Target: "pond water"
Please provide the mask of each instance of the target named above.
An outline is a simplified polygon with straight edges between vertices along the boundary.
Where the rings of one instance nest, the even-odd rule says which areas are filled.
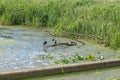
[[[49,45],[53,44],[52,40],[53,38],[57,40],[57,42],[69,42],[74,41],[74,40],[66,38],[57,37],[53,37],[49,36],[45,29],[37,29],[27,28],[20,26],[0,26],[0,71],[7,71],[11,70],[27,68],[36,67],[40,67],[44,66],[55,65],[54,62],[56,60],[58,60],[62,58],[63,57],[69,58],[71,56],[76,53],[80,53],[79,54],[84,56],[87,54],[91,54],[95,56],[96,58],[99,56],[104,56],[104,59],[107,59],[118,58],[118,55],[120,58],[120,50],[113,50],[105,47],[101,45],[97,44],[93,42],[89,42],[84,40],[80,40],[86,43],[86,45],[83,45],[80,43],[78,41],[76,46],[61,46],[51,47],[46,50],[48,51],[44,51],[44,47],[43,43],[45,40],[49,42],[48,43],[47,45]],[[55,57],[53,58],[46,58],[40,57],[44,55],[51,55]]]
[[[70,73],[55,75],[49,76],[39,77],[27,79],[20,79],[23,80],[119,80],[120,78],[120,67],[111,67],[113,68],[101,69],[92,70],[81,72],[83,71],[79,72]]]

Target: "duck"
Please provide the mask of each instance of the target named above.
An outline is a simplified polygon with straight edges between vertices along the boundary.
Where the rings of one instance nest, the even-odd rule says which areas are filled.
[[[58,44],[57,43],[57,40],[53,39],[51,40],[54,41],[54,45]]]
[[[44,40],[43,45],[46,45],[47,43],[47,41],[45,41]]]

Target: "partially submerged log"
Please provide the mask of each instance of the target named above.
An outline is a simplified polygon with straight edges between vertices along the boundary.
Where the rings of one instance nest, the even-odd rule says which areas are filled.
[[[102,37],[97,36],[93,35],[89,35],[83,34],[75,33],[76,36],[85,37],[94,38],[95,39],[102,40]]]
[[[67,35],[71,34],[75,36],[84,37],[92,38],[100,40],[100,41],[104,39],[103,38],[98,36],[92,35],[83,34],[79,33],[68,33],[64,32],[65,35]]]
[[[64,32],[63,36],[64,34],[64,36],[67,35],[72,35],[76,37],[76,36],[81,37],[85,37],[95,39],[99,41],[97,42],[101,44],[105,44],[105,45],[109,43],[105,42],[103,37],[98,36],[94,35],[90,35],[78,33],[70,33]],[[80,42],[84,44],[84,43],[80,41]]]
[[[99,44],[104,44],[105,46],[109,46],[109,43],[105,41],[104,42],[104,38],[97,36],[93,35],[89,35],[76,33],[74,35],[82,37],[86,37],[90,38],[97,39]]]
[[[78,44],[76,42],[72,42],[70,43],[57,43],[52,45],[48,45],[44,46],[44,49],[43,49],[46,53],[47,49],[47,48],[57,46],[63,45],[70,46],[74,46]]]
[[[74,46],[78,44],[74,42],[70,42],[72,43],[57,43],[53,45],[50,46],[54,46],[63,45],[70,46]]]

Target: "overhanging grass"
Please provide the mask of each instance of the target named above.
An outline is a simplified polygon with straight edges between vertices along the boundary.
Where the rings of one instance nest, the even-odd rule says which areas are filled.
[[[65,35],[63,34],[64,32],[71,33],[78,33],[88,35],[93,35],[102,37],[105,43],[106,43],[113,48],[115,48],[120,47],[120,4],[119,0],[114,0],[112,3],[110,0],[106,0],[106,2],[91,0],[0,0],[0,22],[1,24],[16,25],[24,25],[38,27],[51,27],[55,28],[53,30],[54,34],[59,35]]]

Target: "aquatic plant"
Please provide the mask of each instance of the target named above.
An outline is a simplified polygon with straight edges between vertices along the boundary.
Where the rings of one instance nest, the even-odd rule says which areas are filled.
[[[64,73],[64,68],[61,68],[61,73],[64,74],[65,72]]]
[[[53,64],[61,64],[61,61],[57,60],[53,62],[55,63]]]
[[[53,59],[54,57],[54,56],[50,54],[46,55],[40,55],[40,58],[46,59],[44,58]]]
[[[75,59],[78,60],[84,60],[84,57],[79,55],[77,52],[74,56]]]
[[[70,62],[74,63],[77,62],[84,60],[84,56],[82,56],[77,53],[76,53],[71,57],[69,58]]]
[[[87,54],[85,58],[87,60],[94,60],[94,56],[90,54]]]
[[[51,59],[55,57],[51,55],[48,56],[46,56],[46,57]]]
[[[99,56],[98,59],[99,60],[104,60],[104,57],[103,56]]]
[[[104,60],[104,56],[99,56],[95,58],[93,55],[89,54],[88,54],[85,56],[81,56],[80,54],[76,53],[75,54],[68,58],[61,58],[60,60],[56,60],[55,59],[54,64],[64,64],[73,63],[77,63],[81,61],[87,61],[100,60]]]
[[[69,63],[69,59],[65,58],[61,59],[61,62],[64,64],[68,64]]]

